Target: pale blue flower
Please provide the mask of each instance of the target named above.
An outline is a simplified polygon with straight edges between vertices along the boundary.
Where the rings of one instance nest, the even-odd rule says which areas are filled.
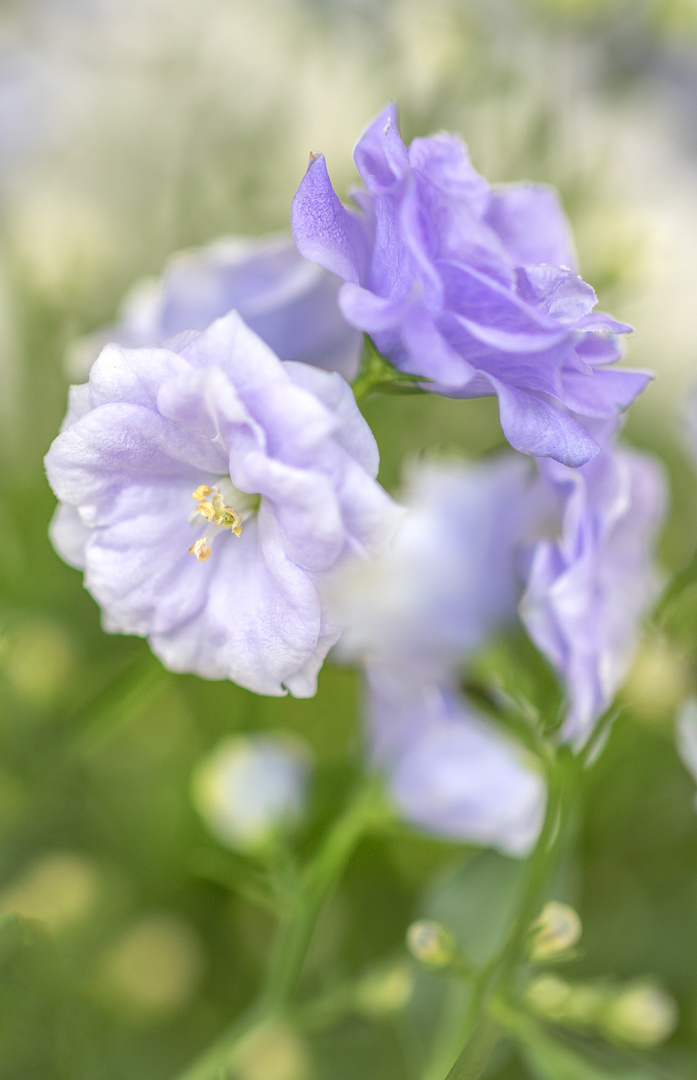
[[[358,370],[362,336],[342,317],[336,298],[341,279],[300,256],[291,238],[280,235],[256,239],[224,238],[200,249],[179,253],[169,261],[160,279],[147,279],[134,287],[125,299],[116,323],[77,343],[71,348],[70,363],[71,373],[84,378],[103,345],[111,341],[129,347],[155,345],[186,330],[207,328],[214,320],[236,309],[245,321],[283,360],[295,360],[338,372],[351,382]]]
[[[197,768],[194,775],[192,793],[195,806],[212,832],[227,846],[247,850],[260,849],[276,836],[289,831],[300,821],[305,811],[311,760],[309,749],[295,737],[279,734],[238,735],[223,740]]]
[[[378,348],[398,369],[430,379],[429,390],[463,398],[497,395],[503,432],[514,449],[536,456],[550,456],[571,466],[581,465],[599,451],[587,418],[611,418],[631,403],[650,379],[649,373],[610,367],[621,355],[617,337],[632,328],[594,310],[597,300],[593,289],[578,276],[569,226],[553,189],[528,183],[492,187],[472,168],[465,145],[455,136],[443,133],[404,145],[397,127],[396,108],[390,104],[365,130],[355,149],[355,162],[366,188],[352,192],[358,211],[343,206],[332,187],[322,154],[314,155],[293,202],[291,221],[300,253],[345,279],[339,301],[349,323],[370,334]]]
[[[546,785],[534,759],[516,743],[475,712],[451,686],[410,680],[403,674],[380,668],[368,672],[367,716],[371,759],[384,772],[395,806],[406,821],[428,833],[447,839],[490,846],[517,857],[527,854],[540,833],[546,799]]]
[[[407,512],[391,546],[380,559],[347,578],[338,599],[347,627],[340,649],[343,655],[372,664],[387,665],[412,677],[418,672],[428,679],[448,674],[507,622],[516,622],[516,606],[523,589],[517,570],[517,550],[538,501],[531,489],[532,472],[526,459],[510,453],[474,464],[458,462],[422,462],[410,468],[402,499]]]
[[[519,611],[530,636],[557,671],[567,696],[567,714],[561,737],[580,746],[588,736],[594,724],[611,703],[633,660],[643,618],[658,594],[660,582],[655,553],[656,536],[664,516],[667,496],[665,478],[656,459],[612,444],[612,434],[606,434],[607,447],[583,468],[573,470],[553,461],[540,462],[540,493],[549,500],[550,523],[547,536],[534,546],[525,594]]]
[[[263,694],[313,695],[319,667],[343,628],[324,603],[323,592],[352,560],[376,555],[389,541],[399,512],[376,481],[378,449],[348,386],[339,375],[296,362],[282,362],[234,312],[203,331],[184,334],[158,348],[106,347],[93,367],[88,384],[73,389],[69,414],[46,459],[49,480],[61,503],[52,526],[53,543],[67,561],[85,570],[85,584],[102,608],[105,629],[144,636],[169,668],[214,678],[228,678]]]

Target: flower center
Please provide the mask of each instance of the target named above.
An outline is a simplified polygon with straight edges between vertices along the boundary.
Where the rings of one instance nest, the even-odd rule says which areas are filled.
[[[243,523],[257,510],[260,499],[259,495],[248,495],[235,488],[229,480],[222,479],[219,483],[212,486],[202,484],[192,493],[192,497],[197,500],[197,507],[189,517],[190,525],[199,528],[204,525],[206,535],[200,536],[188,550],[200,563],[210,558],[212,541],[222,532],[229,531],[240,537]],[[234,500],[236,507],[231,504]]]

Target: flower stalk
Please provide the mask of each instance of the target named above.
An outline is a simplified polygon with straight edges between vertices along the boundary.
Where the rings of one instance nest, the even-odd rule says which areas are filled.
[[[300,878],[296,895],[288,913],[279,926],[278,936],[265,982],[256,1001],[238,1020],[191,1065],[177,1076],[176,1080],[218,1080],[222,1071],[233,1062],[238,1047],[253,1031],[272,1020],[285,1016],[289,1010],[302,972],[319,914],[337,884],[355,848],[366,833],[378,827],[388,819],[389,811],[379,788],[370,783],[361,789],[330,829],[316,855]]]
[[[566,821],[574,818],[569,812],[573,799],[577,763],[570,751],[563,747],[548,763],[548,798],[543,826],[537,843],[528,861],[519,905],[503,947],[482,971],[474,985],[471,1003],[460,1032],[460,1053],[444,1080],[476,1080],[484,1069],[500,1033],[500,1025],[492,1014],[490,1006],[495,997],[506,991],[524,954],[530,927],[539,911],[552,869],[569,837]],[[430,1080],[430,1072],[425,1077]]]

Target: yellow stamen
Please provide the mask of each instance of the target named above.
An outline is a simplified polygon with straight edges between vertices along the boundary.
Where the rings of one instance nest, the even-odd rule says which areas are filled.
[[[228,529],[239,538],[241,534],[244,520],[255,510],[259,500],[257,496],[250,497],[240,492],[235,493],[243,500],[243,510],[241,514],[233,506],[225,504],[223,495],[217,484],[212,487],[202,483],[191,495],[199,501],[196,509],[189,517],[190,523],[195,526],[201,524],[202,518],[216,528],[213,540],[219,529]],[[209,537],[202,537],[189,550],[200,561],[204,561],[210,557],[211,550]]]
[[[213,504],[209,501],[203,500],[199,502],[197,509],[202,516],[208,520],[214,520],[216,517],[216,512]]]
[[[205,562],[211,555],[211,546],[206,546],[208,543],[208,537],[203,537],[196,540],[194,544],[189,549],[189,553],[193,554],[198,562]]]
[[[242,518],[232,506],[225,506],[223,509],[224,513],[232,520],[226,522],[237,537],[241,536],[242,526]]]

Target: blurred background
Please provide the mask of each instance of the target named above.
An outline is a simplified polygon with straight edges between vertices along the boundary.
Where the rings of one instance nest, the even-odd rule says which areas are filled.
[[[686,399],[697,379],[697,0],[351,0],[1,0],[0,13],[0,913],[0,1080],[170,1080],[251,1000],[262,975],[274,921],[255,901],[249,858],[227,850],[197,812],[191,794],[194,771],[224,737],[242,732],[291,731],[316,763],[296,849],[309,851],[361,769],[360,689],[353,672],[327,664],[313,701],[263,699],[229,685],[164,672],[142,640],[107,636],[79,575],[55,556],[46,535],[54,504],[41,461],[63,417],[74,341],[113,319],[125,292],[143,275],[157,275],[171,252],[217,238],[287,230],[290,202],[311,149],[324,151],[337,190],[355,181],[350,152],[363,126],[390,98],[398,99],[405,139],[442,128],[463,133],[477,167],[493,182],[524,178],[557,184],[575,230],[582,270],[606,309],[637,327],[628,358],[658,375],[627,424],[627,439],[660,454],[670,474],[674,508],[661,545],[667,574],[687,563],[697,540],[697,482],[687,446]],[[697,1075],[697,821],[693,784],[675,752],[673,722],[677,706],[694,687],[697,598],[690,589],[645,641],[604,756],[588,776],[578,860],[565,869],[563,892],[585,922],[584,946],[572,969],[577,978],[650,979],[677,999],[681,1020],[675,1035],[634,1078]],[[416,1080],[432,1034],[443,981],[412,972],[402,941],[412,919],[439,913],[471,942],[495,942],[519,867],[503,857],[437,841],[395,826],[386,836],[362,844],[317,930],[305,980],[315,993],[354,978],[369,988],[336,1024],[277,1030],[236,1069],[239,1080]],[[501,442],[493,403],[391,398],[368,401],[364,409],[382,447],[382,482],[396,491],[403,458],[442,445],[476,457]],[[494,1060],[487,1075],[510,1080],[532,1075],[509,1049]]]

